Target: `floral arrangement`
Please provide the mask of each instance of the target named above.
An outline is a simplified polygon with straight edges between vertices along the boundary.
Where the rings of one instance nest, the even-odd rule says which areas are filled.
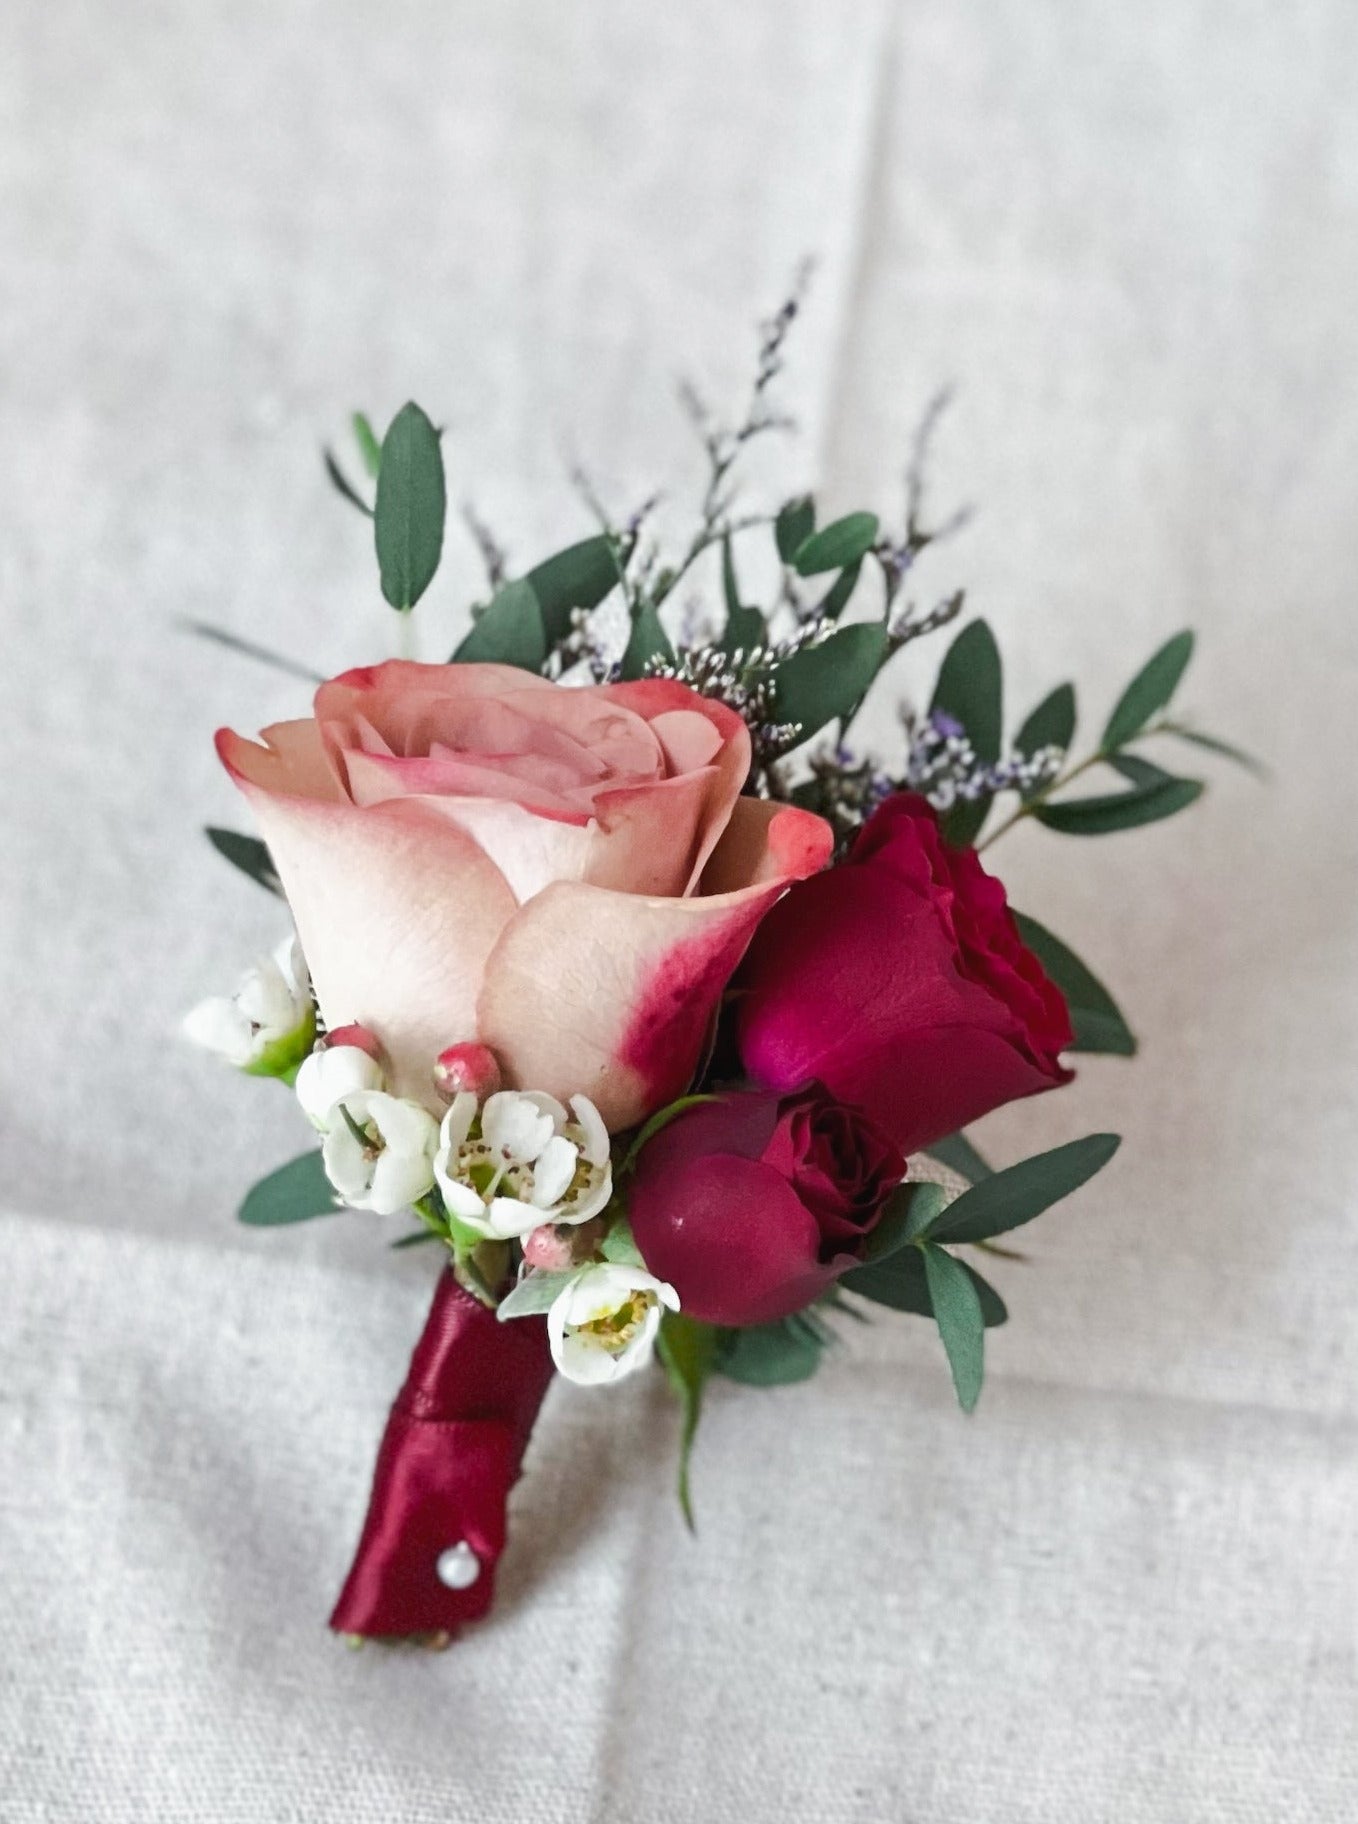
[[[1146,756],[1146,744],[1186,743],[1251,762],[1171,713],[1194,640],[1179,632],[1138,670],[1084,757],[1075,757],[1076,690],[1061,683],[1004,739],[1001,656],[985,620],[968,620],[947,644],[925,707],[903,702],[895,756],[865,752],[854,733],[865,699],[896,686],[899,654],[962,620],[961,593],[921,608],[911,594],[918,560],[950,524],[925,525],[922,476],[932,411],[910,464],[902,525],[860,510],[823,522],[809,494],[767,512],[736,510],[740,458],[753,439],[787,424],[771,403],[796,299],[764,326],[749,407],[728,426],[690,397],[709,472],[691,537],[669,555],[649,504],[619,525],[595,503],[598,530],[514,578],[492,536],[473,518],[492,589],[448,663],[391,660],[320,683],[311,715],[216,742],[264,837],[209,830],[225,858],[289,902],[298,935],[186,1021],[188,1033],[245,1072],[290,1084],[316,1136],[311,1148],[250,1191],[240,1218],[269,1227],[346,1209],[417,1221],[393,1246],[428,1240],[441,1256],[433,1308],[383,1438],[366,1526],[331,1625],[349,1636],[412,1636],[440,1643],[489,1607],[510,1490],[550,1379],[607,1387],[659,1360],[682,1406],[679,1494],[690,1524],[689,1457],[710,1376],[766,1387],[812,1375],[843,1321],[898,1312],[936,1324],[962,1407],[981,1392],[985,1330],[1007,1316],[987,1273],[1006,1235],[1091,1179],[1119,1145],[1103,1132],[992,1172],[962,1130],[994,1107],[1068,1083],[1073,1052],[1133,1053],[1134,1039],[1108,990],[1042,923],[1013,911],[981,852],[1022,821],[1074,838],[1134,829],[1185,810],[1204,788]],[[439,566],[447,511],[440,432],[408,403],[379,440],[362,415],[353,420],[373,499],[326,455],[334,484],[372,522],[382,590],[403,629]],[[737,565],[759,540],[778,582],[756,606]],[[1095,771],[1112,783],[1091,795],[1068,788]]]

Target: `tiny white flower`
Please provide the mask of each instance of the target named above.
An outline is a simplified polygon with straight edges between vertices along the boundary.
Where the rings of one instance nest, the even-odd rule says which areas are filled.
[[[583,1097],[573,1097],[570,1110],[541,1092],[499,1091],[480,1105],[470,1091],[456,1094],[442,1122],[435,1174],[448,1215],[477,1235],[504,1240],[523,1237],[545,1224],[581,1224],[603,1211],[613,1194],[608,1131],[593,1104]]]
[[[360,1091],[382,1090],[385,1076],[378,1061],[360,1047],[340,1044],[328,1046],[307,1056],[299,1068],[295,1083],[297,1097],[307,1117],[321,1133],[328,1131],[335,1106],[348,1096]]]
[[[280,1075],[293,1068],[307,1053],[314,1037],[315,1023],[308,974],[295,938],[288,938],[268,957],[262,959],[244,975],[232,997],[210,997],[192,1009],[181,1024],[188,1039],[216,1053],[239,1069],[262,1075]]]
[[[605,1263],[584,1268],[559,1294],[548,1311],[547,1325],[551,1351],[557,1368],[566,1378],[583,1385],[601,1385],[619,1380],[645,1366],[651,1358],[664,1307],[678,1311],[680,1301],[673,1287],[640,1268],[616,1263]]]
[[[438,1128],[432,1116],[418,1104],[377,1090],[360,1089],[347,1095],[331,1109],[322,1155],[326,1173],[342,1200],[352,1207],[386,1215],[395,1214],[425,1195],[434,1184],[433,1156],[438,1142]]]

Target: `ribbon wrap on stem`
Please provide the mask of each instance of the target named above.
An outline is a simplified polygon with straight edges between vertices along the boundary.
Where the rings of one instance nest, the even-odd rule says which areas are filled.
[[[545,1323],[540,1317],[502,1323],[446,1270],[440,1274],[429,1316],[412,1356],[407,1378],[393,1406],[378,1454],[368,1512],[354,1561],[329,1623],[339,1633],[371,1637],[447,1633],[484,1616],[492,1605],[495,1569],[506,1542],[506,1504],[553,1370]],[[474,1555],[474,1579],[454,1588],[440,1576],[439,1561],[462,1545]]]

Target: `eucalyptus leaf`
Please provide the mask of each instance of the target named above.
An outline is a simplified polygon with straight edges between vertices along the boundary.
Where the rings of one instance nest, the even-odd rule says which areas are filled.
[[[980,761],[994,764],[1000,757],[1003,736],[1002,665],[998,647],[987,621],[978,618],[962,629],[946,652],[929,708],[952,718],[962,725]]]
[[[1116,750],[1138,735],[1157,713],[1169,703],[1192,656],[1194,645],[1194,633],[1187,629],[1175,635],[1158,650],[1136,675],[1120,697],[1105,728],[1101,743],[1103,750]]]
[[[818,613],[828,620],[836,621],[851,599],[861,574],[863,560],[859,559],[844,569],[818,605]]]
[[[678,1312],[667,1310],[663,1316],[657,1340],[657,1351],[670,1383],[681,1403],[683,1417],[677,1484],[679,1502],[689,1531],[696,1531],[690,1491],[690,1463],[692,1448],[700,1418],[704,1388],[713,1369],[718,1345],[718,1331]]]
[[[913,1244],[874,1264],[851,1270],[838,1282],[844,1289],[883,1307],[908,1314],[932,1317],[934,1313],[921,1248]],[[985,1327],[996,1327],[1008,1321],[1008,1311],[998,1292],[964,1260],[962,1264],[976,1288]]]
[[[1268,767],[1247,751],[1237,745],[1193,728],[1171,721],[1162,721],[1158,726],[1158,731],[1231,761],[1252,774],[1261,781],[1268,781],[1271,777]]]
[[[209,825],[204,831],[211,845],[229,862],[256,883],[275,895],[282,896],[282,887],[266,846],[261,840],[249,835]]]
[[[819,1366],[822,1347],[805,1327],[797,1327],[785,1318],[774,1323],[720,1332],[714,1366],[725,1377],[747,1385],[770,1386],[794,1383],[810,1378]]]
[[[430,1229],[425,1228],[413,1231],[393,1241],[389,1244],[392,1251],[400,1251],[442,1239]]]
[[[1036,957],[1067,1002],[1075,1037],[1070,1050],[1130,1057],[1136,1054],[1136,1041],[1113,998],[1082,961],[1070,949],[1035,919],[1015,911],[1014,916],[1023,942]]]
[[[570,1272],[552,1272],[529,1269],[500,1301],[497,1310],[497,1316],[502,1321],[546,1313],[560,1294],[571,1282],[575,1275]]]
[[[1168,777],[1161,783],[1151,783],[1122,792],[1060,801],[1049,800],[1036,807],[1033,813],[1043,825],[1058,832],[1081,836],[1093,836],[1119,832],[1163,820],[1184,810],[1200,797],[1204,789],[1202,781]]]
[[[255,660],[283,673],[307,682],[319,683],[325,680],[323,674],[283,654],[228,630],[192,617],[183,617],[180,623],[185,629],[226,649]]]
[[[264,1227],[282,1226],[337,1213],[336,1194],[325,1173],[320,1150],[311,1150],[267,1175],[249,1191],[238,1211],[238,1219],[246,1225]]]
[[[800,549],[811,536],[815,529],[816,513],[814,502],[810,494],[790,499],[778,513],[775,523],[775,538],[778,554],[783,563],[790,565]]]
[[[842,570],[859,562],[872,548],[879,530],[878,515],[868,512],[856,512],[842,517],[814,533],[796,548],[792,561],[798,574],[805,577],[833,570]]]
[[[534,590],[526,579],[518,579],[503,586],[479,616],[452,656],[454,663],[488,662],[505,664],[536,673],[540,670],[548,649],[541,610]]]
[[[964,1265],[941,1248],[926,1244],[922,1250],[934,1317],[946,1351],[959,1404],[966,1413],[973,1410],[980,1395],[984,1374],[984,1324],[978,1292]]]
[[[1067,682],[1056,687],[1030,714],[1021,727],[1015,741],[1017,752],[1030,757],[1044,748],[1054,747],[1068,753],[1073,743],[1077,719],[1076,695],[1073,684]],[[1044,782],[1037,781],[1022,790],[1020,795],[1025,801],[1044,788]]]
[[[1114,753],[1107,757],[1107,765],[1139,789],[1158,788],[1175,781],[1175,776],[1143,757],[1129,753]]]
[[[672,646],[654,603],[645,599],[634,611],[629,639],[622,659],[621,676],[623,680],[630,681],[642,677],[648,663],[653,660],[668,662],[674,658]]]
[[[722,568],[726,621],[721,639],[716,643],[719,649],[728,653],[741,652],[750,653],[763,644],[766,637],[765,619],[759,609],[742,605],[730,538],[728,534],[722,541]]]
[[[841,628],[820,644],[806,647],[779,663],[773,675],[778,719],[800,725],[800,740],[808,739],[832,720],[849,716],[869,689],[888,653],[888,635],[881,622],[864,622]]]
[[[635,1240],[630,1220],[626,1215],[619,1215],[614,1220],[600,1246],[600,1251],[605,1260],[615,1263],[644,1268],[645,1264]]]
[[[364,413],[355,411],[351,417],[351,428],[368,476],[375,482],[379,476],[381,464],[381,445],[368,418]]]
[[[542,561],[527,573],[526,580],[537,598],[548,647],[554,646],[569,632],[573,610],[595,608],[614,590],[620,579],[620,559],[613,538],[599,533],[576,543]]]
[[[412,401],[396,415],[383,440],[374,514],[375,543],[384,597],[398,611],[409,611],[424,593],[438,568],[442,550],[446,512],[446,487],[439,435],[428,416]]]
[[[943,1187],[935,1183],[906,1183],[898,1187],[887,1200],[877,1222],[869,1234],[862,1255],[865,1264],[885,1259],[905,1247],[926,1231],[947,1206],[948,1194]]]
[[[1110,1161],[1120,1145],[1120,1136],[1102,1132],[1071,1142],[992,1174],[954,1201],[928,1230],[930,1242],[974,1242],[988,1239],[1025,1224],[1082,1186]]]
[[[333,452],[327,446],[322,452],[327,477],[338,493],[351,505],[368,518],[374,518],[374,509],[363,498],[345,474]]]

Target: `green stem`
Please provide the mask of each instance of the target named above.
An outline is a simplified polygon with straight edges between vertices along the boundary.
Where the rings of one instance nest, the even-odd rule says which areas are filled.
[[[1099,749],[1064,773],[1058,775],[1022,803],[983,840],[976,845],[976,852],[981,853],[1022,820],[1032,815],[1056,792],[1079,777],[1094,766],[1106,760],[1109,756],[1105,750]]]

